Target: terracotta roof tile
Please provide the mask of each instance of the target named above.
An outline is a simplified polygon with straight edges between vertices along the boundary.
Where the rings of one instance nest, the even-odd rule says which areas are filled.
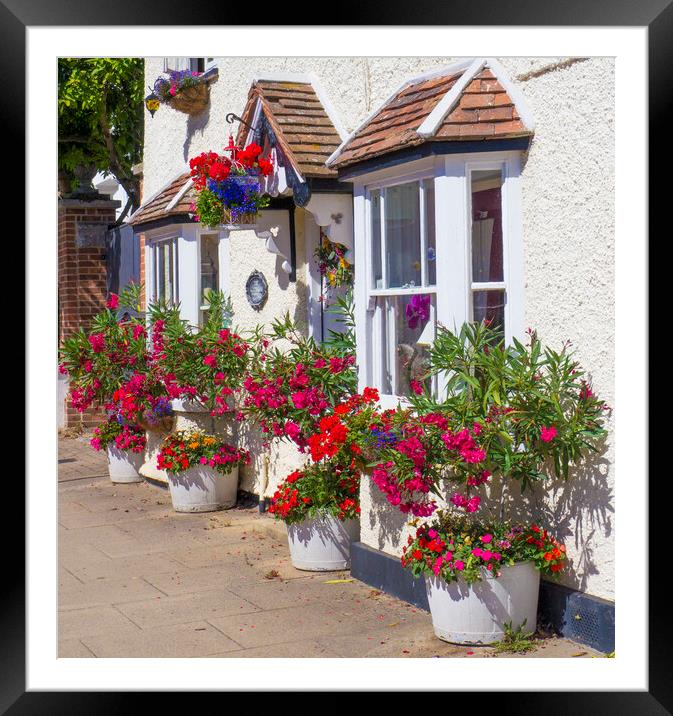
[[[190,177],[189,171],[180,175],[156,195],[141,206],[132,216],[129,223],[135,226],[148,223],[171,216],[183,215],[190,212],[190,207],[194,200],[193,192],[191,188],[184,192],[174,206],[167,210],[172,201],[181,193]]]
[[[280,150],[302,177],[336,177],[336,171],[326,166],[325,161],[334,152],[341,142],[341,138],[312,85],[307,82],[293,82],[261,80],[254,83],[250,90],[242,118],[250,124],[253,118],[258,101],[262,101],[262,110],[277,139]],[[243,143],[248,133],[248,128],[241,124],[237,138],[239,143]]]
[[[454,71],[448,69],[446,74],[428,79],[422,79],[404,87],[372,116],[343,146],[331,166],[340,168],[428,141],[489,139],[522,136],[531,134],[522,121],[511,99],[491,69],[487,67],[476,74],[464,87],[453,107],[440,124],[433,136],[425,138],[416,131],[439,103],[460,79],[466,70]]]

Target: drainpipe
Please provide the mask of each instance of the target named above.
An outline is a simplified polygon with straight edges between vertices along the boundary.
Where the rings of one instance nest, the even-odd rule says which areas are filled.
[[[266,512],[268,499],[264,496],[268,485],[269,471],[269,455],[265,453],[264,457],[264,461],[263,478],[262,489],[260,490],[259,503],[259,512],[262,513]]]

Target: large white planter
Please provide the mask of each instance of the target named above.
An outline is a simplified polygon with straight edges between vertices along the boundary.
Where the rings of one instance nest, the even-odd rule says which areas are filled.
[[[168,473],[168,481],[173,507],[178,512],[205,512],[231,508],[236,504],[238,481],[238,465],[229,473],[224,475],[207,466],[197,466],[176,474]]]
[[[332,571],[350,568],[350,548],[352,542],[359,540],[360,520],[347,520],[343,522],[330,515],[326,514],[314,519],[287,525],[288,540],[292,564],[296,569],[311,571]]]
[[[469,585],[462,579],[449,583],[436,577],[425,577],[426,587],[435,635],[445,641],[461,644],[488,644],[502,639],[504,635],[503,624],[510,621],[515,630],[526,620],[525,630],[536,631],[539,584],[539,572],[532,562],[522,562],[514,565],[501,567],[501,576],[496,579],[487,569],[483,570],[484,576],[482,580]]]
[[[144,453],[135,453],[131,451],[123,451],[113,446],[108,446],[107,450],[108,464],[108,470],[110,478],[113,483],[133,483],[142,482],[142,478],[139,474],[139,470],[143,463],[144,459]]]

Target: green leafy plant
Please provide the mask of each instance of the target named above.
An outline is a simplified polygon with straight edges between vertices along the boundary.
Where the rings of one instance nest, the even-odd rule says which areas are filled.
[[[501,641],[491,644],[495,649],[496,653],[525,653],[535,650],[536,646],[530,638],[534,636],[534,632],[526,632],[524,629],[527,620],[525,618],[521,625],[515,629],[512,625],[512,622],[507,622],[503,624],[504,635]]]
[[[595,394],[567,342],[559,352],[543,346],[534,331],[528,330],[529,341],[526,346],[516,339],[507,347],[500,332],[482,323],[465,323],[457,334],[439,326],[437,337],[430,351],[430,372],[446,379],[446,399],[436,400],[425,394],[411,397],[411,403],[419,413],[438,412],[450,415],[454,427],[472,428],[477,423],[480,427],[480,444],[487,456],[484,468],[497,477],[510,477],[520,482],[522,490],[546,478],[545,465],[550,463],[556,476],[568,479],[570,466],[579,464],[589,452],[598,452],[597,442],[606,434],[603,424],[603,415],[607,407]]]
[[[144,123],[144,60],[140,58],[58,58],[58,123],[59,169],[63,170],[71,177],[78,166],[91,165],[105,174],[113,174],[130,197],[116,223],[121,223],[129,211],[138,207],[140,202],[140,178],[133,173],[132,167],[142,160]]]

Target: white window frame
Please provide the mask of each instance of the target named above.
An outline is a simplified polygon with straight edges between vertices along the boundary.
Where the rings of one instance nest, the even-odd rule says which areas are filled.
[[[204,73],[216,67],[217,67],[217,62],[215,57],[182,57],[178,58],[187,60],[188,67],[184,69],[188,69],[192,72],[196,71],[199,72]],[[175,58],[164,57],[164,72],[169,72],[175,69],[174,67],[170,67],[171,60]],[[200,61],[203,61],[203,69],[200,71],[198,66]]]
[[[196,264],[195,285],[197,288],[198,324],[201,325],[202,315],[202,311],[206,308],[201,301],[202,294],[201,275],[201,240],[204,235],[217,235],[218,239],[218,289],[228,295],[230,294],[230,246],[229,242],[230,234],[227,229],[212,229],[200,225],[196,231]]]
[[[151,288],[150,295],[155,303],[158,299],[158,272],[159,268],[158,261],[159,251],[160,247],[170,247],[172,251],[172,294],[170,297],[170,303],[176,306],[179,302],[179,266],[178,237],[176,235],[152,239],[150,244],[151,264],[150,270],[151,280]]]
[[[382,360],[373,361],[373,357],[380,355],[381,320],[379,311],[372,311],[376,296],[392,296],[418,293],[435,295],[436,321],[452,330],[459,329],[464,322],[472,320],[473,291],[505,288],[505,341],[510,344],[513,337],[523,338],[523,304],[524,294],[521,195],[520,176],[520,151],[449,154],[428,158],[354,178],[354,222],[357,272],[355,277],[356,331],[360,389],[368,385],[381,388],[382,383]],[[422,181],[434,177],[435,198],[436,285],[399,289],[373,289],[373,274],[370,196],[373,190],[414,181]],[[499,169],[502,173],[503,282],[480,284],[472,281],[472,237],[471,176],[474,171]],[[382,406],[389,407],[405,400],[403,396],[382,394]],[[385,272],[384,237],[384,199],[381,203],[382,272]],[[421,242],[425,233],[421,225]],[[423,266],[427,257],[423,255]]]

